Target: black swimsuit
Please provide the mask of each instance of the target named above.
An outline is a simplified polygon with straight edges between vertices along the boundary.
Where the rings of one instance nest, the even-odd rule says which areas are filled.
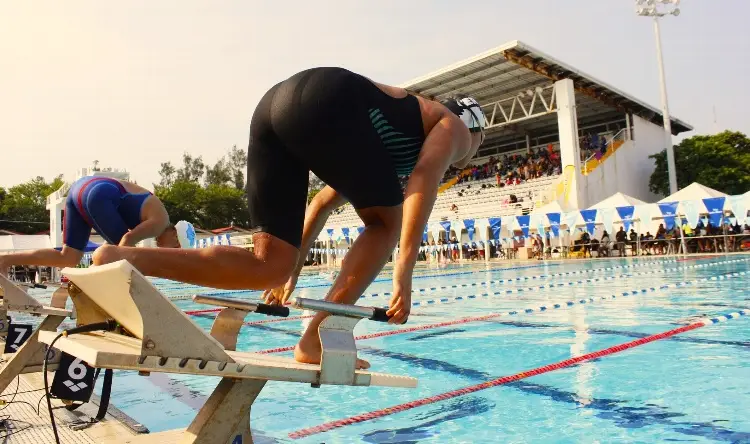
[[[365,77],[341,68],[314,68],[297,74],[271,88],[260,101],[252,118],[248,151],[247,188],[251,225],[256,229],[270,234],[300,248],[310,170],[359,209],[380,206],[396,206],[404,202],[398,176],[409,175],[413,170],[425,139],[420,108],[417,98],[411,95],[399,99],[391,97]]]

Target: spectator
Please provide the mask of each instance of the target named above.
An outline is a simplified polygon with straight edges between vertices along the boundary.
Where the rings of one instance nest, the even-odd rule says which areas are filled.
[[[619,252],[620,257],[625,257],[625,245],[628,239],[627,234],[625,231],[623,226],[621,226],[619,231],[616,234],[616,243],[617,241],[616,247]],[[634,230],[632,233],[635,234]]]

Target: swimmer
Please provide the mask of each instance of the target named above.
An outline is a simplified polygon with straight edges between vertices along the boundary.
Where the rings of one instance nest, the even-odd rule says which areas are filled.
[[[477,101],[459,94],[436,102],[400,88],[381,84],[343,68],[323,67],[302,71],[274,86],[260,100],[251,120],[247,169],[249,219],[253,228],[253,252],[233,246],[215,246],[205,249],[174,251],[167,249],[133,248],[104,245],[94,253],[94,265],[125,259],[144,274],[213,288],[266,290],[266,299],[283,304],[290,297],[309,251],[332,211],[347,202],[352,204],[364,224],[364,231],[356,238],[325,300],[353,305],[384,266],[400,238],[400,250],[394,266],[393,292],[388,313],[391,324],[404,324],[410,315],[412,276],[425,226],[433,207],[441,180],[450,166],[464,168],[476,153],[485,136],[486,119]],[[318,327],[327,314],[317,313],[295,349],[295,358],[300,362],[319,363],[321,351]],[[310,170],[326,184],[305,211]],[[409,176],[405,191],[401,188],[399,176]],[[370,367],[366,361],[358,360],[358,368]]]
[[[170,224],[168,213],[161,201],[147,190],[135,184],[108,177],[86,176],[73,183],[68,193],[65,209],[62,249],[43,249],[0,256],[0,273],[5,273],[10,265],[30,265],[56,267],[73,267],[79,263],[89,240],[92,228],[110,244],[122,246],[133,246],[142,240],[155,237],[158,247],[179,247],[180,243],[176,227]]]

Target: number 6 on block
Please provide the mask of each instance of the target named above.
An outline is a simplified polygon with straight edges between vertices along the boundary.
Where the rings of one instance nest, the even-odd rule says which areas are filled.
[[[94,384],[95,369],[89,366],[79,358],[75,358],[63,352],[49,392],[58,398],[72,401],[87,402],[93,392]]]

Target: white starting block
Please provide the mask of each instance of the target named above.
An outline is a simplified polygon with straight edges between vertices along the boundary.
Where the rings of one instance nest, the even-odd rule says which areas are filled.
[[[334,314],[321,327],[323,350],[323,365],[302,364],[290,358],[235,351],[237,335],[245,315],[250,311],[261,312],[269,310],[284,316],[283,308],[218,298],[196,297],[197,301],[226,307],[216,318],[210,336],[165,297],[139,272],[125,260],[86,269],[67,268],[62,271],[81,292],[70,294],[76,308],[78,326],[114,319],[120,326],[115,332],[82,333],[59,338],[54,347],[97,368],[135,370],[146,376],[151,372],[177,373],[207,376],[219,376],[223,378],[188,428],[123,439],[127,443],[202,443],[219,444],[252,443],[249,424],[251,405],[268,380],[306,383],[314,385],[327,384],[413,388],[417,383],[416,378],[355,370],[350,356],[356,352],[351,328],[364,316],[341,308],[337,313],[325,303],[326,311]],[[52,331],[40,331],[39,340],[49,345],[58,335]],[[298,300],[299,306],[316,309],[305,300]]]
[[[7,320],[9,312],[24,313],[34,316],[44,316],[43,320],[31,333],[20,346],[12,343],[10,348],[16,349],[11,353],[3,353],[2,358],[5,363],[0,371],[0,392],[6,388],[18,374],[41,372],[44,358],[45,346],[38,341],[39,331],[55,332],[64,319],[72,315],[71,311],[65,309],[68,293],[66,288],[61,287],[56,290],[52,297],[51,306],[44,306],[4,276],[0,275],[0,337],[9,340],[9,324]],[[48,363],[49,369],[54,369],[61,356],[55,354]],[[15,335],[16,340],[22,339],[19,335]]]

